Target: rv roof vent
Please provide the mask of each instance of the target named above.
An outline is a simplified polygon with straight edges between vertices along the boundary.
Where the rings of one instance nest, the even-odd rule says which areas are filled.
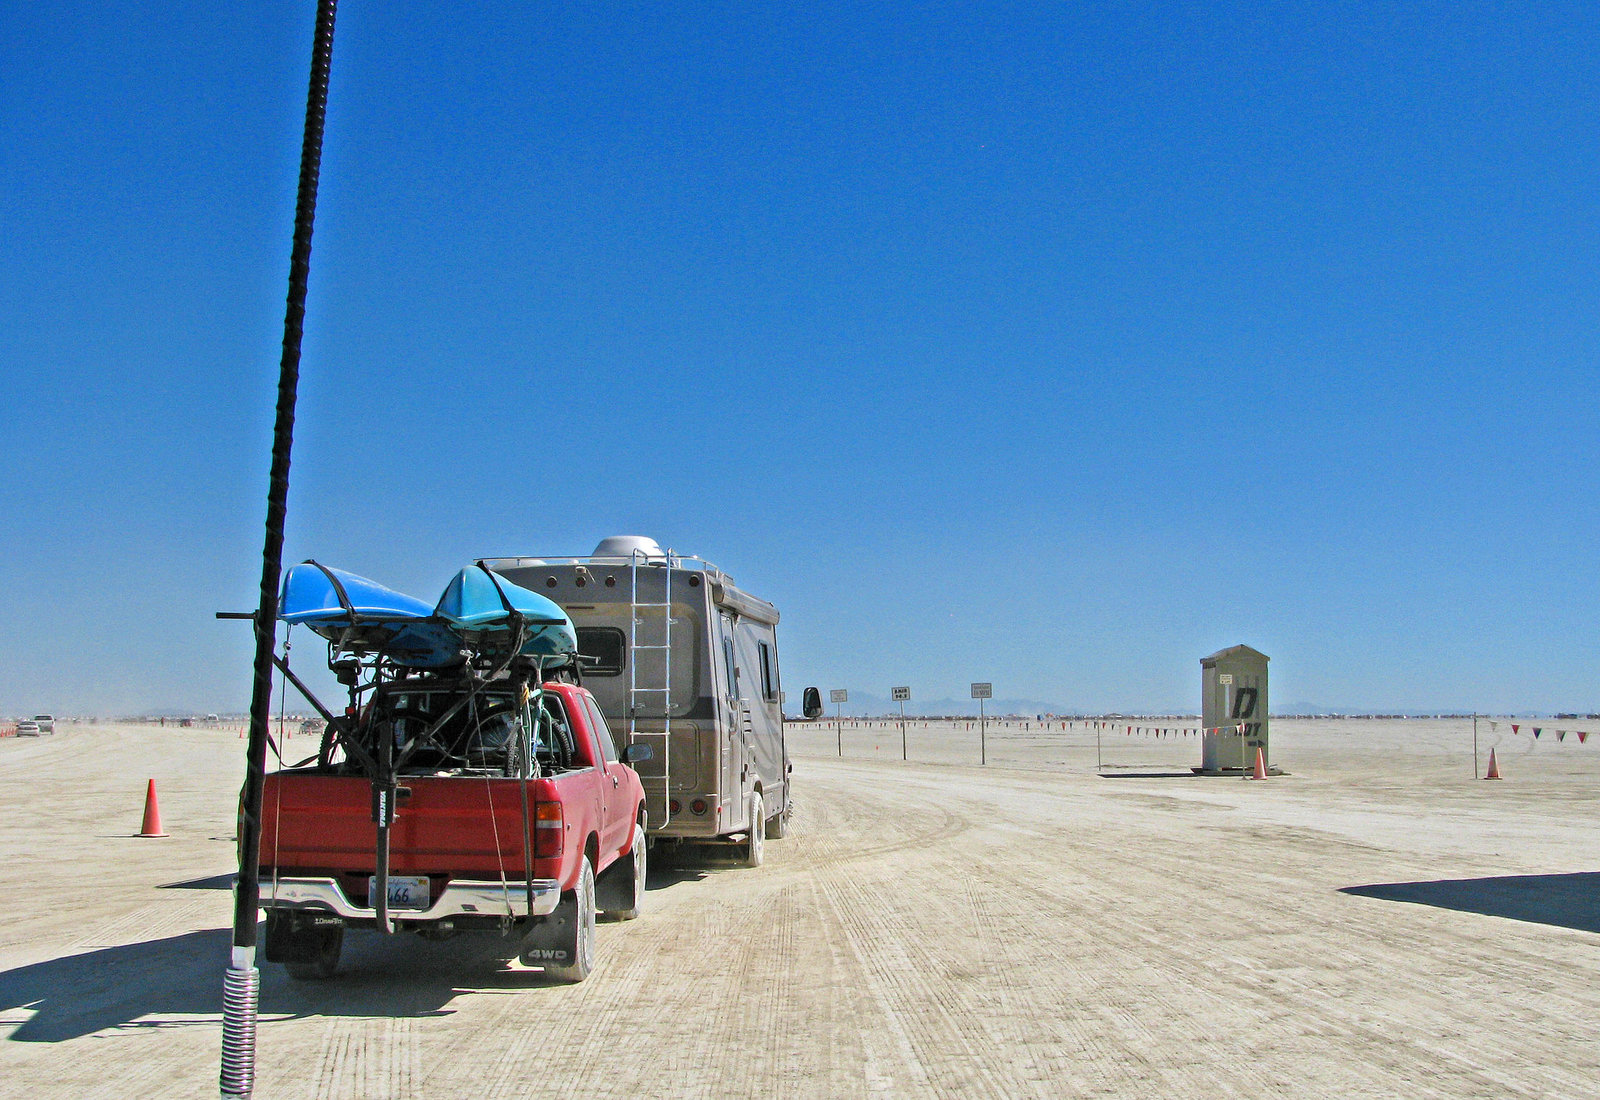
[[[592,557],[630,560],[635,553],[646,560],[657,560],[665,558],[665,553],[654,539],[644,536],[624,535],[605,538],[596,547]]]

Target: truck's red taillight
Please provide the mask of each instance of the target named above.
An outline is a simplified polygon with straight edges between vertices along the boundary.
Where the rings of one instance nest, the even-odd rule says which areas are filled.
[[[536,858],[559,857],[563,850],[564,820],[561,802],[535,802],[535,821],[534,854]]]

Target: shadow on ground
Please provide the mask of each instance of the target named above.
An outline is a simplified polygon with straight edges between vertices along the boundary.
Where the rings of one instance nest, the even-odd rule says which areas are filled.
[[[28,1007],[34,1014],[10,1035],[14,1041],[59,1042],[110,1028],[127,1026],[142,1018],[180,1015],[217,1014],[221,1011],[222,970],[228,960],[230,932],[216,928],[135,944],[105,948],[0,972],[0,1012]]]
[[[111,1029],[192,1025],[194,1016],[221,1018],[223,974],[231,952],[232,930],[218,928],[89,951],[0,972],[0,1013],[23,1009],[33,1014],[10,1034],[13,1042],[60,1042]],[[280,965],[261,962],[260,1012],[263,1021],[317,1015],[363,1017],[422,1017],[450,1015],[449,1005],[457,996],[560,987],[539,970],[512,965],[520,938],[491,932],[466,934],[434,943],[409,933],[386,937],[358,931],[347,934],[338,974],[329,981],[294,982]],[[706,877],[705,870],[693,867],[652,867],[647,887],[651,891]],[[231,874],[167,884],[164,889],[228,889]]]
[[[1393,901],[1400,901],[1591,932],[1600,933],[1600,872],[1517,876],[1379,884],[1341,888],[1342,893]]]
[[[234,872],[230,871],[207,877],[163,884],[157,888],[161,889],[208,890],[231,890],[235,876]]]

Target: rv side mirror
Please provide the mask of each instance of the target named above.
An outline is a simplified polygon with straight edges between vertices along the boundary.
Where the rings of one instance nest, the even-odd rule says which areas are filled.
[[[625,747],[620,754],[620,758],[623,763],[631,765],[653,758],[653,749],[649,744],[637,743]]]
[[[803,716],[808,719],[815,719],[821,717],[824,712],[819,689],[815,687],[804,688],[802,710]]]

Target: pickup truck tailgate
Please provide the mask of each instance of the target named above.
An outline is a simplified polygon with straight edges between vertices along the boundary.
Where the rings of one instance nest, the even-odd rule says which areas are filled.
[[[389,844],[391,873],[499,876],[502,871],[520,876],[523,866],[522,798],[518,780],[427,776],[403,778]],[[372,817],[371,784],[363,778],[278,773],[268,776],[264,795],[260,862],[264,868],[276,865],[281,870],[372,871],[377,833]],[[537,782],[528,791],[530,810],[536,795]]]

